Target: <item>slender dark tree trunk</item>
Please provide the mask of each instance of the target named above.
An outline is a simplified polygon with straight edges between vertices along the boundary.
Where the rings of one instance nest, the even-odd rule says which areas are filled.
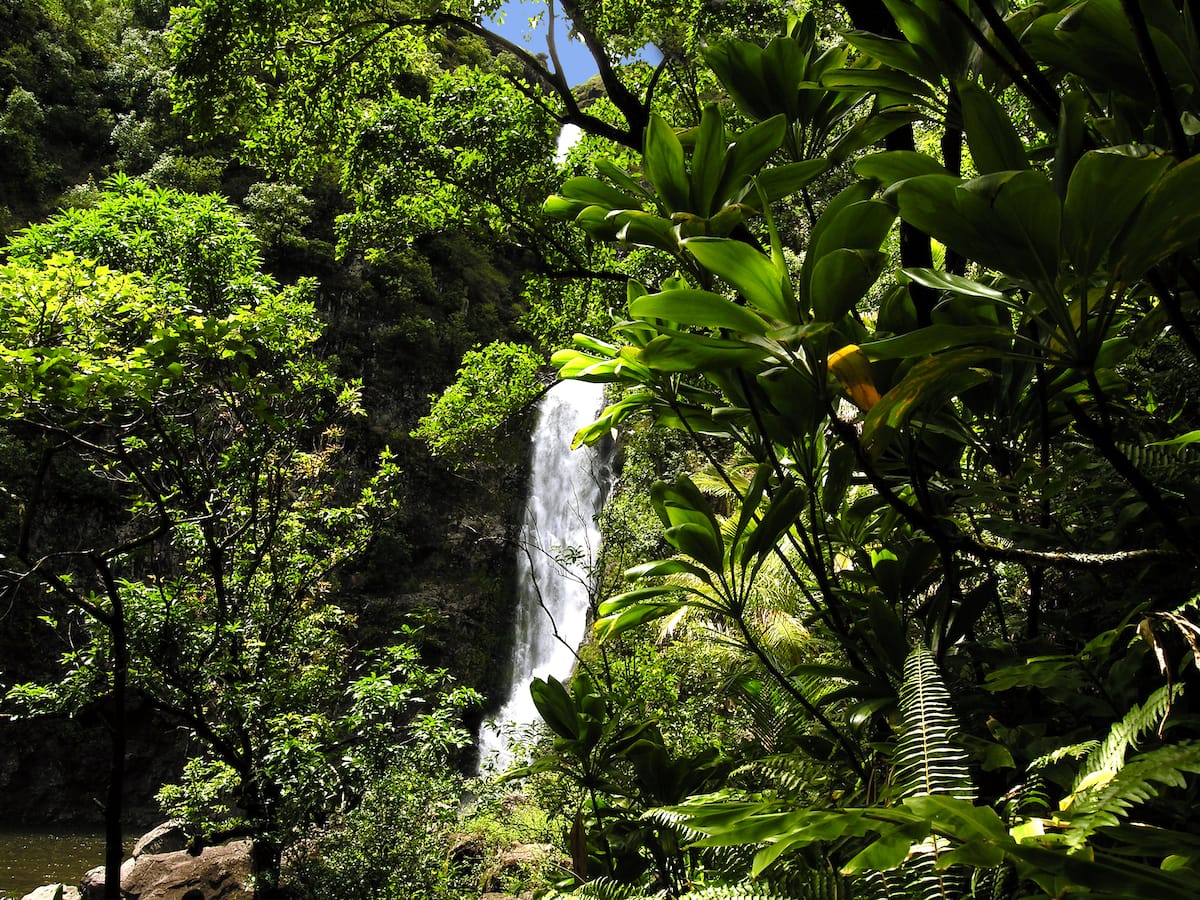
[[[121,900],[121,867],[123,860],[123,802],[126,768],[127,732],[127,686],[129,659],[122,598],[106,567],[103,571],[112,603],[112,619],[110,626],[113,645],[112,708],[109,725],[111,748],[109,782],[104,810],[105,824],[105,875],[104,900]]]

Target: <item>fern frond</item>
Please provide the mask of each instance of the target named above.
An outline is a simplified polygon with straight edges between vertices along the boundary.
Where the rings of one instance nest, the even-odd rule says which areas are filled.
[[[898,762],[896,782],[901,797],[939,794],[972,801],[975,795],[965,752],[953,741],[959,725],[951,707],[949,693],[942,680],[932,653],[925,648],[918,648],[909,655],[904,667],[904,679],[900,694],[900,708],[902,719],[901,737],[895,755]]]
[[[689,900],[808,900],[808,897],[777,893],[772,888],[749,883],[743,883],[736,885],[705,888],[686,895]]]
[[[600,877],[582,885],[568,894],[553,890],[543,896],[542,900],[663,900],[666,896],[665,892],[645,893],[643,888],[633,884],[629,884],[607,877]]]
[[[756,791],[771,790],[778,796],[794,796],[811,786],[814,779],[813,762],[803,756],[792,754],[784,754],[770,756],[748,762],[734,770],[730,775],[730,784],[745,784]]]
[[[1165,685],[1153,693],[1144,705],[1132,707],[1121,720],[1113,725],[1108,735],[1100,745],[1087,756],[1072,787],[1072,794],[1078,793],[1088,784],[1107,773],[1115,773],[1122,768],[1128,748],[1137,748],[1137,742],[1149,732],[1158,730],[1169,712],[1172,703],[1182,690],[1180,685]]]
[[[1119,819],[1128,815],[1131,809],[1158,796],[1158,785],[1182,789],[1186,788],[1185,774],[1200,774],[1200,742],[1188,741],[1159,748],[1140,754],[1113,774],[1111,778],[1068,798],[1072,837],[1079,843],[1101,826],[1117,826]]]
[[[1068,757],[1076,759],[1084,757],[1100,747],[1100,742],[1095,739],[1086,741],[1058,748],[1033,760],[1028,767],[1030,771],[1041,769],[1054,764]]]

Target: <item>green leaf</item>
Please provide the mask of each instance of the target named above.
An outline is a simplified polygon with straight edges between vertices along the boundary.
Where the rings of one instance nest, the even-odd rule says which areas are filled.
[[[824,75],[821,80],[822,86],[833,89],[857,88],[922,101],[931,100],[934,96],[934,91],[925,81],[894,69],[882,68],[848,68],[835,70]]]
[[[748,244],[730,239],[697,237],[684,240],[684,245],[700,264],[727,281],[753,306],[776,320],[789,324],[800,324],[796,307],[787,299],[783,274],[776,267],[771,259]]]
[[[1038,173],[1027,171],[998,173],[962,183],[952,177],[931,175],[908,179],[895,186],[901,218],[965,256],[997,270],[1035,282],[1053,282],[1058,274],[1061,203],[1049,183]]]
[[[766,87],[761,76],[763,50],[761,46],[743,41],[729,40],[702,49],[705,61],[723,85],[739,110],[751,120],[760,121],[770,118],[776,111],[773,107],[771,93]]]
[[[947,170],[938,162],[926,154],[913,151],[887,151],[866,156],[856,162],[853,169],[860,178],[878,180],[885,188],[906,179],[923,175],[941,175],[949,177]]]
[[[748,308],[738,305],[722,296],[705,291],[690,289],[676,289],[639,297],[630,304],[630,314],[638,318],[649,319],[661,319],[687,325],[722,328],[740,333],[765,335],[769,324]],[[688,241],[689,250],[692,242]]]
[[[929,355],[953,348],[991,344],[997,340],[1011,342],[1013,336],[1010,330],[997,326],[966,326],[946,324],[936,324],[909,333],[860,345],[862,350],[871,361],[887,359],[906,359]]]
[[[658,216],[638,210],[626,210],[612,212],[605,220],[611,230],[607,237],[602,234],[594,235],[606,241],[614,239],[631,244],[656,248],[675,256],[679,256],[680,250],[679,240],[674,227],[671,222]]]
[[[726,159],[725,169],[715,195],[718,201],[739,200],[747,193],[746,184],[760,169],[767,160],[782,144],[787,128],[787,121],[783,115],[777,115],[750,128],[736,137],[729,148]]]
[[[972,364],[997,355],[995,350],[976,348],[966,348],[945,352],[921,361],[908,372],[900,383],[888,390],[870,410],[864,423],[862,435],[864,444],[872,447],[873,452],[879,452],[883,445],[873,446],[882,432],[890,433],[903,427],[919,407],[942,401],[984,381],[989,377],[986,373],[970,368]]]
[[[599,179],[586,176],[578,176],[569,179],[563,184],[562,195],[571,200],[580,202],[586,205],[597,205],[611,209],[640,209],[641,205],[638,200],[614,188]]]
[[[840,248],[821,256],[813,270],[813,288],[811,298],[814,316],[819,321],[838,322],[863,298],[882,272],[887,260],[886,255],[876,250]]]
[[[769,202],[774,202],[789,196],[801,190],[830,168],[830,163],[822,157],[768,168],[757,176],[757,184]]]
[[[689,180],[684,164],[683,147],[673,129],[658,114],[652,114],[646,132],[643,164],[646,177],[670,211],[694,211],[691,201]]]
[[[681,552],[691,557],[714,572],[720,572],[724,569],[723,544],[719,533],[701,524],[689,522],[668,528],[663,534],[667,542]]]
[[[908,856],[913,843],[922,839],[925,835],[920,833],[923,829],[919,826],[883,828],[880,837],[857,854],[842,867],[842,874],[852,874],[865,871],[885,871],[900,866]]]
[[[956,81],[956,88],[961,103],[965,134],[977,170],[983,174],[1008,170],[1023,170],[1029,168],[1024,146],[1013,125],[1010,114],[1003,108],[993,95],[971,81]]]
[[[640,351],[640,359],[647,367],[656,371],[683,372],[713,372],[727,369],[748,367],[762,360],[765,354],[762,348],[745,342],[720,338],[678,333],[661,335],[653,339]]]
[[[845,39],[856,48],[892,68],[935,84],[940,80],[940,74],[937,68],[924,52],[906,40],[881,37],[861,31],[850,31],[845,34]]]
[[[797,484],[789,486],[776,493],[757,526],[747,539],[743,553],[742,566],[748,565],[749,557],[769,554],[790,528],[798,523],[809,496],[806,487]]]
[[[931,269],[919,268],[907,268],[902,270],[904,274],[916,282],[938,290],[951,292],[962,296],[975,297],[1002,303],[1007,301],[1006,295],[1001,291],[968,278],[950,273]]]
[[[565,687],[555,677],[551,676],[546,680],[535,678],[530,685],[530,693],[540,715],[550,728],[559,736],[572,740],[578,739],[580,729],[580,723],[575,705]]]
[[[1131,218],[1150,190],[1172,163],[1170,158],[1147,147],[1136,146],[1092,151],[1084,154],[1075,166],[1068,181],[1063,218],[1063,245],[1076,270],[1085,278],[1090,277],[1105,257],[1110,246],[1120,232],[1129,225]]]
[[[542,209],[544,214],[552,218],[567,221],[574,221],[578,215],[591,204],[555,195],[549,197],[544,203]]]
[[[1200,157],[1192,157],[1166,173],[1149,193],[1139,211],[1123,232],[1113,249],[1111,265],[1116,276],[1128,283],[1159,262],[1200,240],[1200,205],[1194,201],[1200,194]]]
[[[613,639],[630,630],[652,621],[671,615],[686,605],[682,600],[675,600],[647,602],[641,599],[665,595],[668,591],[664,589],[644,589],[619,595],[600,605],[596,622],[593,627],[598,639],[602,642]],[[640,597],[631,596],[641,593]]]
[[[726,143],[725,122],[717,104],[707,104],[703,110],[700,127],[692,157],[691,192],[695,212],[702,216],[709,216],[717,211],[714,201],[726,160]]]
[[[709,581],[709,575],[707,571],[679,559],[669,559],[646,562],[630,568],[625,571],[625,577],[630,580],[638,580],[650,577],[658,577],[679,574],[688,574],[705,581]]]

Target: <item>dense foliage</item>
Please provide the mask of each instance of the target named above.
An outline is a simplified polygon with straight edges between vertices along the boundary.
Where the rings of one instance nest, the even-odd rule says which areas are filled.
[[[1200,30],[1190,3],[1122,0],[997,4],[967,0],[855,0],[813,9],[754,3],[550,3],[545,18],[590,48],[599,72],[588,90],[566,84],[555,50],[541,59],[487,30],[488,5],[198,1],[176,10],[168,37],[161,10],[140,9],[120,40],[58,36],[49,12],[2,50],[11,70],[0,131],[28,188],[48,192],[68,166],[38,168],[49,121],[19,45],[77,48],[55,59],[97,71],[85,48],[147,61],[145,84],[113,65],[128,105],[112,133],[120,161],[160,185],[227,187],[264,243],[257,246],[227,202],[121,180],[9,243],[0,275],[5,456],[15,458],[12,586],[58,597],[48,623],[70,643],[62,684],[14,688],[9,702],[68,711],[142,691],[204,743],[166,802],[198,827],[252,832],[265,888],[290,858],[293,888],[304,896],[443,897],[480,888],[450,854],[462,779],[449,768],[467,695],[421,664],[411,644],[357,655],[332,568],[375,543],[411,563],[421,553],[376,526],[398,495],[412,524],[445,498],[450,476],[415,451],[408,431],[460,465],[479,465],[493,436],[539,393],[549,352],[560,376],[610,384],[609,405],[576,443],[620,438],[623,469],[596,578],[595,635],[570,683],[537,680],[531,689],[548,731],[509,779],[523,799],[492,803],[463,827],[493,835],[520,809],[563,853],[527,880],[559,897],[1192,897],[1200,855],[1194,811],[1200,750],[1190,706],[1200,668],[1196,557],[1200,253]],[[405,365],[404,390],[422,399],[455,367],[460,376],[421,420],[372,419],[364,431],[397,440],[406,471],[365,469],[369,437],[344,454],[360,392],[352,379]],[[53,501],[86,482],[98,512],[86,539],[57,527]],[[192,117],[202,150],[162,105],[168,64],[179,112]],[[582,129],[580,143],[555,159],[562,125]],[[662,62],[620,61],[651,40]],[[260,246],[290,287],[261,275]],[[114,716],[113,773],[121,767],[120,716]],[[324,287],[293,278],[319,268]]]
[[[704,797],[636,798],[635,820],[659,830],[636,851],[651,879],[604,896],[639,896],[752,879],[770,896],[1019,896],[1027,893],[1186,897],[1192,888],[1191,779],[1199,767],[1184,691],[1195,678],[1194,486],[1184,473],[1196,426],[1188,375],[1196,364],[1194,249],[1200,233],[1190,121],[1197,47],[1188,16],[1171,6],[1087,2],[1062,11],[1016,10],[1007,24],[992,8],[922,2],[886,4],[902,37],[851,31],[837,50],[818,47],[813,19],[798,20],[765,47],[733,41],[705,53],[747,125],[713,104],[684,136],[652,117],[636,177],[598,163],[600,178],[574,177],[546,208],[598,238],[653,247],[671,257],[677,273],[650,285],[631,281],[625,315],[607,341],[589,337],[554,357],[562,376],[612,382],[619,392],[583,443],[637,420],[687,433],[708,471],[651,488],[670,556],[629,569],[634,586],[601,602],[595,630],[602,645],[650,622],[696,623],[780,695],[773,709],[799,733],[783,752],[765,745]],[[602,874],[629,884],[628,847],[604,840],[615,819],[605,805],[634,798],[612,778],[638,773],[653,748],[667,749],[648,721],[608,728],[623,699],[577,675],[570,690],[538,682],[534,692],[572,778],[611,799],[586,798],[591,854]],[[787,229],[786,200],[845,159],[856,178],[827,201],[810,205],[798,245]],[[893,264],[887,243],[898,219],[936,241],[941,267]],[[894,130],[908,120],[935,154],[898,150],[846,158],[846,140]],[[793,635],[779,634],[780,615],[796,619]]]

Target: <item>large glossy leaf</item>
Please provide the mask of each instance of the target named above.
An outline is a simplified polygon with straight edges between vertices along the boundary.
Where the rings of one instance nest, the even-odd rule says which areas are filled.
[[[1151,190],[1137,214],[1113,247],[1111,264],[1116,276],[1127,282],[1136,278],[1153,266],[1200,239],[1200,204],[1195,201],[1200,195],[1200,157],[1193,157],[1165,173]]]
[[[632,196],[650,199],[646,189],[634,176],[610,159],[602,158],[594,162],[598,173],[606,178],[625,192]]]
[[[823,215],[819,227],[814,230],[810,243],[809,253],[815,253],[817,262],[829,253],[839,249],[853,249],[874,250],[880,247],[890,231],[896,216],[895,210],[886,202],[871,199],[854,202]]]
[[[823,86],[830,88],[861,88],[882,93],[889,93],[923,102],[934,97],[934,92],[927,82],[894,69],[886,68],[849,68],[832,71],[822,77],[821,82]]]
[[[562,193],[565,198],[582,202],[587,205],[598,205],[613,209],[637,209],[641,207],[638,200],[598,179],[586,176],[579,176],[568,179],[563,185]]]
[[[721,82],[740,111],[750,119],[760,121],[769,118],[777,112],[773,104],[776,99],[761,78],[763,47],[743,41],[723,41],[702,50],[705,61]]]
[[[675,591],[665,585],[638,589],[615,596],[601,603],[594,629],[599,640],[606,641],[648,622],[668,616],[686,606],[682,600],[666,599]]]
[[[743,558],[740,562],[744,566],[748,565],[751,557],[762,555],[770,552],[791,527],[797,524],[808,500],[808,491],[804,485],[787,485],[776,492],[758,525],[748,538],[743,550]]]
[[[855,162],[854,171],[861,178],[878,180],[885,188],[906,179],[923,175],[950,175],[943,165],[928,155],[912,151],[897,151],[870,154]]]
[[[670,211],[692,211],[689,179],[685,169],[683,147],[673,129],[658,114],[652,114],[646,132],[643,164],[645,175]]]
[[[783,115],[777,115],[746,130],[732,141],[727,153],[724,171],[715,194],[718,201],[735,200],[741,199],[746,193],[745,188],[747,180],[754,176],[782,143],[787,130],[787,121]]]
[[[657,481],[651,488],[651,502],[664,525],[671,527],[686,523],[700,524],[720,540],[719,526],[706,497],[685,474],[671,483]]]
[[[719,533],[701,524],[688,522],[666,529],[664,536],[668,543],[683,553],[715,572],[721,571],[724,565],[723,546]]]
[[[553,731],[561,737],[573,740],[578,738],[580,730],[579,718],[574,702],[564,686],[555,677],[551,676],[545,680],[535,678],[530,685],[530,692],[535,705],[542,718]]]
[[[922,116],[914,109],[907,106],[896,106],[882,109],[858,120],[840,136],[826,154],[831,163],[838,164],[850,158],[861,150],[874,145],[899,128],[917,121]]]
[[[964,128],[968,145],[977,170],[981,173],[1029,169],[1024,146],[1012,123],[1012,118],[993,95],[973,82],[957,81],[956,87],[961,104]]]
[[[815,318],[822,321],[838,322],[861,300],[882,272],[887,260],[886,255],[876,250],[839,248],[821,256],[813,270],[813,284],[811,300]]]
[[[709,216],[717,211],[714,202],[726,161],[726,139],[724,119],[717,104],[708,104],[703,111],[698,134],[692,156],[691,179],[691,193],[695,212],[703,216]]]
[[[722,328],[741,333],[765,335],[769,325],[759,316],[745,306],[741,306],[718,294],[694,289],[675,289],[640,297],[631,303],[629,309],[631,315],[638,318],[661,319],[677,323],[696,326]]]
[[[858,31],[846,32],[845,38],[848,42],[863,52],[890,67],[930,82],[937,82],[940,78],[938,68],[924,51],[905,40],[881,37],[876,35]]]
[[[759,187],[767,200],[772,202],[786,197],[804,188],[828,169],[830,164],[826,159],[817,158],[768,168],[759,174],[756,179]]]
[[[1001,326],[969,326],[946,324],[936,324],[912,332],[863,344],[861,348],[870,360],[906,359],[929,355],[953,348],[983,345],[990,345],[997,340],[1010,342],[1014,336],[1011,331]]]
[[[863,441],[877,453],[883,445],[876,445],[876,439],[886,432],[891,432],[902,428],[919,407],[942,401],[987,379],[988,375],[970,367],[983,359],[996,355],[996,351],[979,348],[966,348],[946,352],[921,361],[915,366],[871,408],[864,423],[862,435]]]
[[[1000,303],[1007,302],[1006,296],[1003,292],[974,280],[947,272],[922,268],[905,268],[902,272],[916,282],[941,291],[947,291],[962,296],[979,298]]]
[[[787,36],[780,36],[772,39],[764,49],[761,62],[764,79],[779,112],[783,113],[789,121],[795,121],[798,116],[798,92],[796,88],[804,79],[806,64],[806,55],[798,42]]]
[[[1024,34],[1023,41],[1036,59],[1056,67],[1082,76],[1091,90],[1103,92],[1112,91],[1135,97],[1141,102],[1153,102],[1153,93],[1140,59],[1132,31],[1120,5],[1120,0],[1087,0],[1060,8],[1037,19]]]
[[[921,176],[901,182],[895,188],[901,217],[966,257],[1008,274],[1036,282],[1052,281],[1057,276],[1061,203],[1049,183],[1038,173],[1028,171],[997,173],[960,184],[956,178],[936,175]]]
[[[741,341],[690,334],[675,333],[659,335],[641,350],[640,358],[647,367],[657,371],[682,372],[713,372],[726,369],[747,367],[762,360],[764,353],[762,348]]]
[[[1104,258],[1111,243],[1125,227],[1150,190],[1171,164],[1170,158],[1147,147],[1125,147],[1087,152],[1079,159],[1069,179],[1064,207],[1063,234],[1064,247],[1077,271],[1085,278],[1089,277]]]
[[[678,255],[680,251],[678,238],[671,222],[658,216],[637,210],[613,211],[607,218],[607,222],[614,228],[611,238],[632,244],[657,248],[674,255]],[[599,208],[592,206],[589,210]]]
[[[794,304],[788,301],[784,283],[784,274],[780,272],[770,258],[743,242],[720,238],[691,238],[683,244],[700,264],[727,281],[753,306],[775,319],[788,324],[799,324],[799,316]]]
[[[552,218],[567,221],[573,220],[585,209],[592,204],[556,195],[552,195],[544,203],[542,209],[543,213]]]

